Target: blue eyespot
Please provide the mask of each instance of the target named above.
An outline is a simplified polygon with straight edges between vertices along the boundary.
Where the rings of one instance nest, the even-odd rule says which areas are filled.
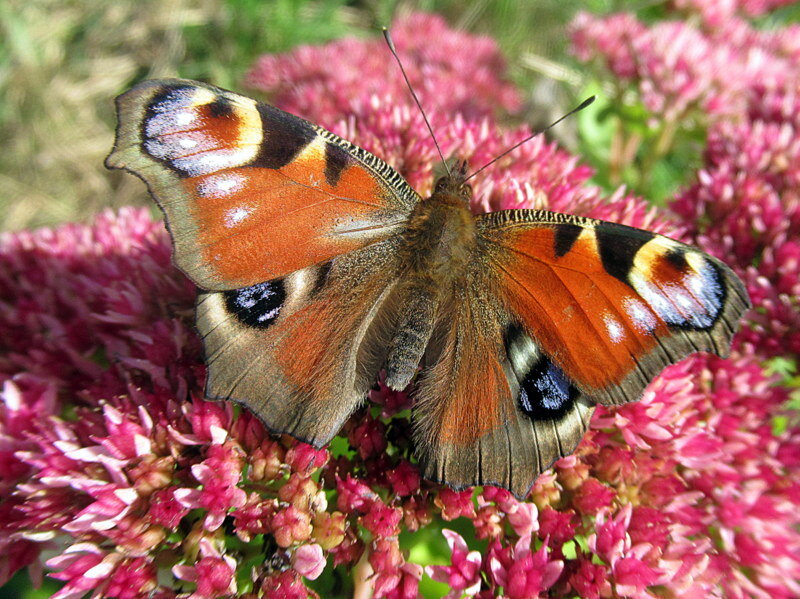
[[[250,287],[224,292],[227,310],[248,326],[265,328],[271,325],[278,317],[286,298],[285,288],[282,279],[259,283]]]
[[[557,418],[561,417],[569,408],[578,395],[578,391],[571,383],[562,370],[543,356],[526,375],[520,384],[519,402],[522,410],[532,418],[536,419]]]

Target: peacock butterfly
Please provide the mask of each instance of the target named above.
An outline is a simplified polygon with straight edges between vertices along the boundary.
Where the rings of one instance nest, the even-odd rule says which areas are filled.
[[[457,487],[478,484],[499,485],[521,497],[551,462],[572,452],[586,431],[595,404],[614,405],[638,399],[652,378],[667,366],[698,350],[726,354],[739,317],[750,305],[743,284],[722,262],[696,249],[659,235],[610,222],[539,210],[508,210],[474,216],[469,207],[472,192],[464,165],[438,180],[430,197],[422,199],[397,172],[376,156],[305,120],[249,98],[194,81],[169,79],[143,82],[117,98],[119,125],[107,167],[125,169],[142,178],[164,212],[174,247],[174,262],[200,289],[195,317],[208,364],[207,397],[244,403],[274,432],[286,433],[318,447],[328,443],[364,398],[383,368],[388,386],[400,390],[416,377],[415,447],[425,476]]]

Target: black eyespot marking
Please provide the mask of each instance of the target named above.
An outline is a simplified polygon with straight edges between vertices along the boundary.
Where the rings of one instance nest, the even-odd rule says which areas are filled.
[[[186,95],[190,95],[193,91],[193,87],[186,85],[168,85],[162,87],[161,91],[155,94],[151,99],[145,110],[145,117],[142,122],[142,127],[151,118],[163,112],[173,104],[177,98]],[[142,139],[148,137],[143,129],[142,131]]]
[[[568,223],[560,223],[555,225],[555,245],[554,249],[556,257],[561,257],[568,253],[580,235],[583,229],[581,226]]]
[[[653,233],[613,223],[599,223],[595,228],[598,249],[604,269],[611,275],[623,282],[628,283],[627,276],[633,265],[634,257],[641,247],[655,237]]]
[[[561,369],[556,366],[545,357],[541,357],[520,383],[520,390],[518,398],[521,409],[533,420],[559,419],[565,415],[579,395],[579,391],[574,387]]]
[[[173,161],[151,151],[148,144],[152,140],[157,139],[159,135],[149,135],[148,126],[153,119],[170,111],[173,105],[183,96],[192,95],[193,87],[185,85],[170,85],[162,87],[161,91],[154,95],[145,108],[145,115],[140,124],[140,137],[143,141],[142,150],[152,158],[157,160],[181,178],[189,177],[189,172],[174,166]]]
[[[212,102],[207,105],[210,115],[215,118],[229,118],[234,115],[234,111],[231,102],[226,98],[220,96]]]
[[[666,254],[666,260],[680,272],[685,272],[688,268],[688,263],[686,259],[685,252],[683,249],[676,248],[669,250]]]
[[[234,315],[247,326],[265,328],[273,324],[278,317],[286,299],[286,292],[282,278],[254,285],[250,287],[223,292],[225,299],[227,310]]]
[[[257,108],[263,123],[264,137],[257,156],[249,166],[277,169],[282,167],[291,162],[303,148],[313,141],[317,134],[310,124],[266,104],[258,104]]]
[[[533,420],[559,420],[569,411],[580,394],[562,370],[548,359],[531,337],[527,335],[519,324],[510,322],[504,333],[504,343],[509,364],[520,386],[517,398],[521,410]]]
[[[330,142],[326,142],[325,146],[325,174],[326,182],[332,186],[336,186],[344,169],[352,158],[344,149]]]

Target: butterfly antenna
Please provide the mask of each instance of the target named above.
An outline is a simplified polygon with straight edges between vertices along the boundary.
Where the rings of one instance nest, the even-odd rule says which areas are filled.
[[[571,115],[582,110],[592,104],[597,96],[591,96],[586,99],[578,106],[568,112],[547,126],[540,130],[535,132],[502,153],[483,166],[465,178],[465,182],[473,177],[511,152],[531,139],[547,131]]]
[[[389,31],[386,27],[382,27],[382,31],[387,44],[398,64],[412,96],[420,111],[442,161],[449,176],[453,176],[445,159],[437,141],[432,128],[424,110],[411,84],[397,52]]]

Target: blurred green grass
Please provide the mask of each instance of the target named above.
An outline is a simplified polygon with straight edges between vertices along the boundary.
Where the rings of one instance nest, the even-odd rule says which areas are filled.
[[[194,0],[121,2],[117,0],[4,0],[0,5],[0,139],[4,139],[4,150],[0,155],[0,230],[16,230],[68,221],[86,222],[103,207],[145,203],[144,187],[132,177],[106,171],[102,163],[113,142],[113,98],[135,82],[148,77],[177,76],[200,79],[241,92],[243,75],[260,54],[287,51],[300,44],[316,44],[345,36],[373,36],[396,15],[419,9],[443,14],[456,27],[493,36],[509,58],[510,76],[521,86],[531,109],[525,117],[540,125],[573,103],[583,83],[566,51],[567,40],[564,26],[584,3],[547,0],[534,5],[523,0],[426,0],[412,3],[381,0]],[[613,3],[606,0],[592,0],[590,8],[609,10]]]

